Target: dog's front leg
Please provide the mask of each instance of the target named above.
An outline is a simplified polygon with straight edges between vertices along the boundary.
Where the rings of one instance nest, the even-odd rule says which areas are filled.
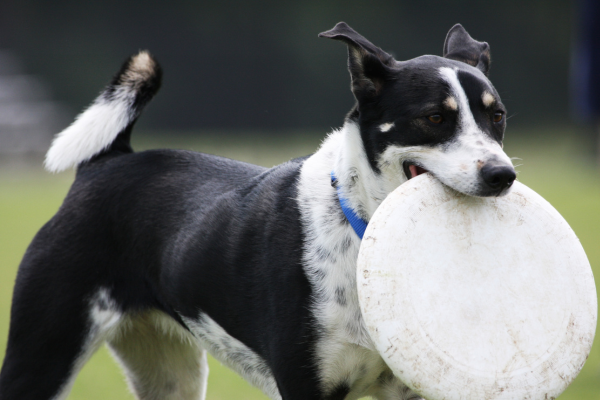
[[[413,391],[396,377],[388,370],[381,374],[378,380],[378,387],[373,396],[376,400],[424,400],[420,395]]]

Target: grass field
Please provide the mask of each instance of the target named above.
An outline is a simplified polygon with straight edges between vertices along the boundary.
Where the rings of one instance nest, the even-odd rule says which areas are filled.
[[[535,132],[526,138],[519,138],[519,132],[510,132],[506,148],[510,156],[520,158],[519,180],[534,189],[552,203],[571,225],[583,244],[595,273],[596,285],[600,286],[600,175],[592,162],[582,154],[589,153],[574,134],[567,129],[551,132]],[[53,175],[42,172],[41,167],[19,168],[7,166],[0,168],[0,360],[4,356],[9,320],[9,311],[13,285],[18,265],[27,245],[35,233],[57,210],[73,178],[72,172]],[[157,139],[147,137],[134,144],[135,148],[169,147],[199,150],[259,164],[271,166],[291,158],[313,152],[322,138],[291,133],[284,136],[268,137],[258,135],[252,137],[216,135],[203,135],[193,140],[174,137]],[[101,349],[79,375],[69,400],[133,399],[118,368],[105,349]],[[263,399],[267,398],[217,362],[211,359],[208,395],[209,400],[242,400]],[[581,374],[559,399],[563,400],[600,400],[600,339],[597,335],[592,352]]]

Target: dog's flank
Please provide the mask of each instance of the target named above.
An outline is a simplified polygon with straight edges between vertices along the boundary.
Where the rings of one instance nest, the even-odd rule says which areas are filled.
[[[119,134],[123,136],[123,149],[127,152],[129,144],[128,132],[140,114],[143,108],[152,98],[160,87],[162,73],[158,64],[147,51],[142,51],[127,60],[112,81],[96,99],[89,108],[79,115],[71,125],[56,136],[46,156],[45,163],[46,169],[52,172],[59,172],[78,165],[101,153],[112,145]]]

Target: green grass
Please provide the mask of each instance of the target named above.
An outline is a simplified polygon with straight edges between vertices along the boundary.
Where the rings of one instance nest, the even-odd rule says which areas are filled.
[[[537,134],[527,139],[517,139],[518,132],[510,134],[506,148],[508,155],[522,158],[519,179],[545,197],[568,221],[581,240],[595,273],[597,287],[600,287],[600,175],[594,165],[583,155],[587,152],[579,143],[579,139],[564,128],[559,132]],[[3,359],[8,328],[10,303],[17,267],[28,243],[36,232],[57,210],[73,178],[72,172],[55,175],[43,173],[40,168],[10,169],[0,169],[0,359]],[[257,135],[249,136],[201,135],[193,140],[178,137],[155,139],[138,135],[135,148],[172,147],[200,150],[267,166],[271,166],[293,157],[308,154],[314,151],[322,137],[291,134],[274,137]],[[133,399],[119,370],[104,347],[96,354],[79,375],[69,399],[116,399]],[[210,359],[208,400],[238,399],[242,400],[265,399],[264,395],[214,360]],[[563,400],[600,400],[600,339],[597,335],[592,352],[581,374],[559,399]]]

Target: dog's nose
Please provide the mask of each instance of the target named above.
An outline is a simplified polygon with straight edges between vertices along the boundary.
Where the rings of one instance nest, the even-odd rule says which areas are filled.
[[[510,187],[516,178],[516,174],[514,168],[511,166],[505,165],[501,165],[490,163],[488,163],[481,168],[481,174],[484,181],[491,189],[500,191]]]

